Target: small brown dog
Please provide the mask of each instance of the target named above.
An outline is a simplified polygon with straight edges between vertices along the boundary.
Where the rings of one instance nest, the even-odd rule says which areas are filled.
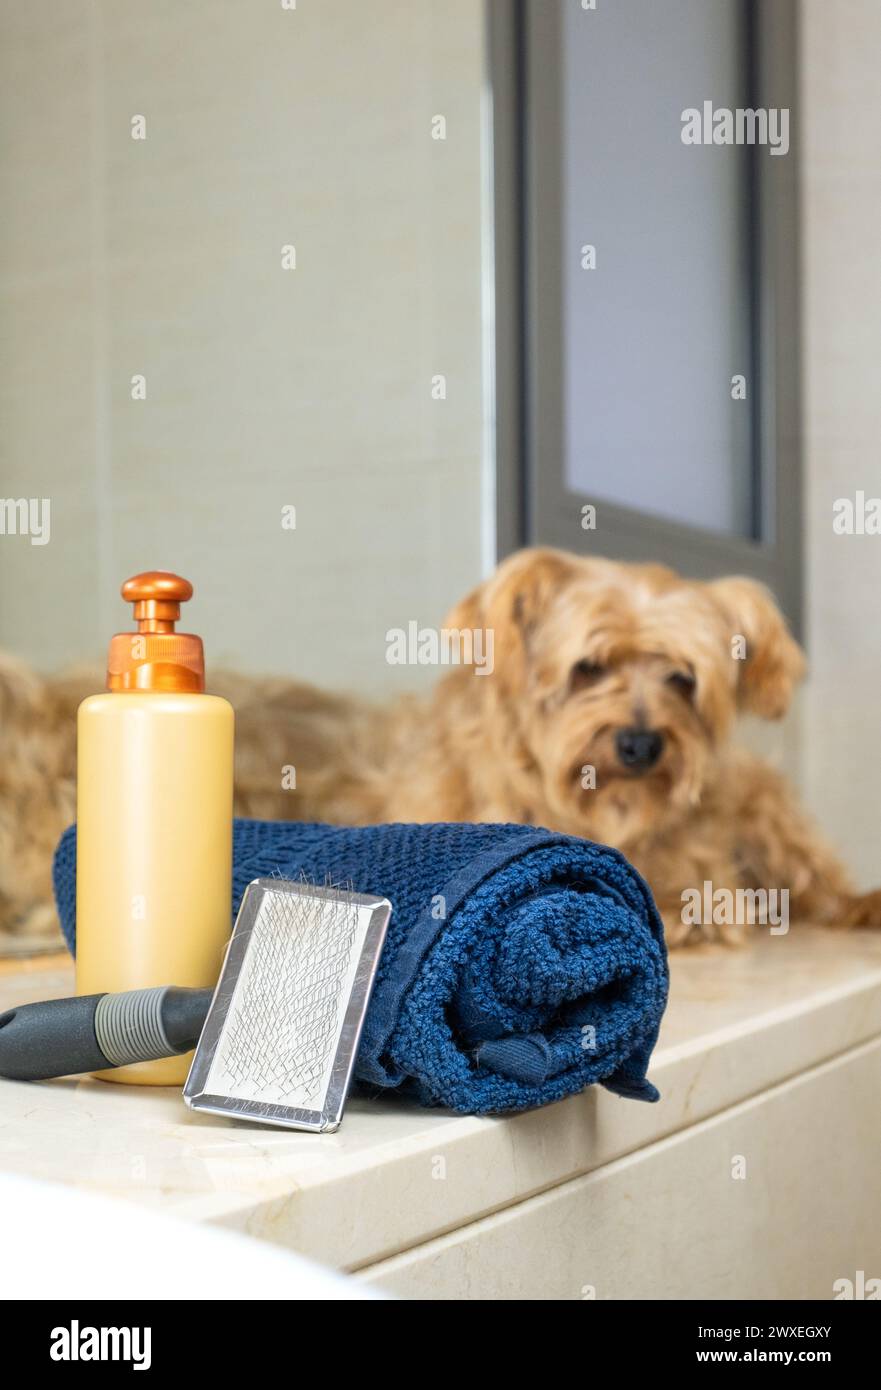
[[[664,918],[670,945],[704,934],[739,940],[745,923],[737,914],[698,920],[682,906],[685,897],[706,902],[706,889],[756,904],[756,895],[787,892],[791,916],[832,925],[881,925],[881,892],[854,895],[839,859],[804,815],[782,777],[756,757],[730,749],[727,739],[736,714],[748,711],[773,720],[785,713],[805,663],[769,593],[750,579],[691,582],[660,566],[621,564],[538,548],[511,556],[450,614],[444,632],[492,634],[493,665],[455,664],[426,701],[410,698],[379,708],[284,680],[216,679],[210,688],[231,698],[237,709],[236,808],[239,815],[363,824],[390,820],[529,822],[618,846],[648,879]],[[54,843],[74,815],[74,707],[96,681],[42,682],[11,661],[0,667],[0,908],[4,929],[42,935],[55,929],[48,872]]]

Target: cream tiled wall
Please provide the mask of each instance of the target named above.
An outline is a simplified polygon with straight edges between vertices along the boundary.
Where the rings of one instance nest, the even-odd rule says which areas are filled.
[[[877,75],[881,42],[881,5],[872,0],[802,0],[801,64],[804,298],[807,637],[812,671],[802,708],[799,744],[803,790],[818,816],[845,849],[865,888],[881,884],[881,536],[833,534],[833,501],[862,492],[881,497],[881,258],[878,251],[881,216],[881,84]]]
[[[46,667],[102,655],[108,635],[126,621],[118,584],[128,573],[151,566],[180,570],[197,583],[190,624],[204,635],[212,663],[298,674],[328,685],[381,689],[431,674],[386,666],[384,632],[412,618],[434,624],[481,570],[482,410],[480,304],[482,12],[472,0],[299,0],[294,9],[242,0],[69,0],[55,7],[1,0],[0,181],[5,212],[0,231],[0,481],[3,496],[51,497],[51,544],[32,547],[26,537],[0,537],[0,644]],[[146,401],[131,400],[132,375],[146,376]],[[297,531],[282,530],[281,508],[296,506]],[[431,399],[434,375],[447,376],[447,400]],[[134,115],[146,117],[147,140],[130,138]],[[284,244],[296,247],[296,270],[280,268]],[[435,115],[446,118],[446,141],[431,139]]]
[[[117,584],[134,569],[160,564],[192,575],[199,593],[191,616],[215,664],[294,673],[327,685],[385,690],[431,678],[426,668],[388,668],[383,633],[410,618],[434,623],[488,562],[481,543],[480,101],[483,55],[482,7],[473,0],[298,1],[295,10],[243,0],[70,0],[53,8],[0,0],[0,198],[0,493],[52,498],[52,543],[38,548],[21,537],[0,537],[0,644],[46,667],[101,656],[108,634],[125,620]],[[878,825],[881,800],[881,537],[833,535],[834,498],[881,492],[881,265],[876,250],[881,208],[881,7],[876,0],[801,0],[801,98],[792,148],[803,170],[807,633],[813,675],[787,727],[752,731],[752,739],[791,769],[824,827],[845,849],[864,887],[881,881]],[[132,374],[147,375],[147,401],[130,400]],[[297,270],[280,269],[280,247],[296,244]],[[280,508],[297,506],[297,532],[281,530]],[[430,399],[434,374],[448,376],[447,400]],[[129,138],[134,114],[147,117],[147,141]],[[435,114],[447,117],[447,141],[430,139]]]
[[[806,630],[810,675],[783,725],[750,722],[740,729],[740,740],[787,772],[827,835],[836,843],[863,889],[881,886],[881,536],[839,536],[832,530],[833,502],[862,489],[867,496],[881,496],[881,263],[878,253],[878,228],[881,223],[881,84],[878,79],[878,56],[881,51],[881,4],[876,0],[800,0],[800,97],[792,119],[792,156],[801,160],[803,284],[802,313]]]

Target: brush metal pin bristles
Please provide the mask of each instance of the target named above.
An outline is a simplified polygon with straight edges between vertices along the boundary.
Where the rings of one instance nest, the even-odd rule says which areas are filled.
[[[353,893],[350,889],[270,877],[253,881],[244,893],[219,980],[183,1092],[190,1108],[296,1128],[326,1132],[338,1128],[350,1083],[363,1024],[392,907],[386,899]]]

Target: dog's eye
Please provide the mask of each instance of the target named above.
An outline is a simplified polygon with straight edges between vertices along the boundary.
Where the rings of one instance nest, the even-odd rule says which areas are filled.
[[[584,689],[594,684],[605,675],[605,668],[588,660],[583,660],[576,663],[573,667],[570,674],[570,688],[574,691]]]
[[[685,697],[690,699],[694,693],[696,685],[695,677],[691,674],[686,672],[673,672],[667,679],[667,683]]]

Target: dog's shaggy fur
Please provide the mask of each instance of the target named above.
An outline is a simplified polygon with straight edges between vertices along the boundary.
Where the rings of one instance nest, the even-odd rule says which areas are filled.
[[[494,670],[479,677],[468,665],[452,667],[429,697],[375,707],[284,680],[214,679],[210,688],[231,698],[237,710],[236,807],[238,815],[362,824],[384,821],[474,820],[533,823],[618,846],[648,879],[674,945],[694,932],[681,922],[684,889],[789,889],[791,917],[834,925],[881,924],[881,893],[854,895],[842,866],[773,768],[727,744],[730,729],[739,711],[773,719],[785,714],[804,661],[769,593],[750,579],[691,582],[658,565],[626,565],[538,548],[513,555],[459,604],[447,620],[448,629],[493,629]],[[44,682],[6,658],[0,665],[0,925],[7,931],[42,936],[55,931],[49,866],[56,838],[74,817],[74,710],[78,700],[101,685],[94,678]],[[296,767],[296,790],[282,790],[283,768]]]

